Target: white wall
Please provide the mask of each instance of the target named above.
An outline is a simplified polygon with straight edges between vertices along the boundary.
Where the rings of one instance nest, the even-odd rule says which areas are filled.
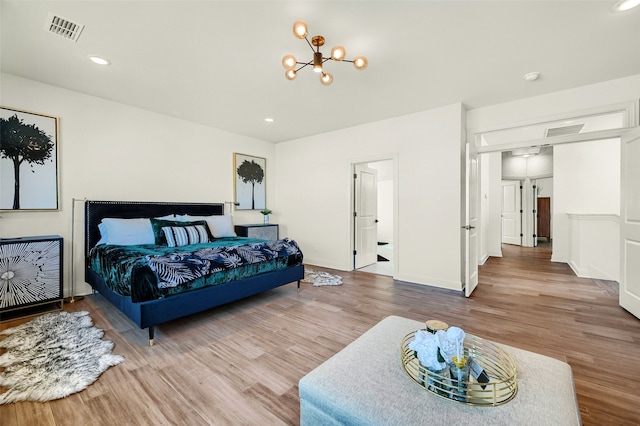
[[[60,210],[48,212],[0,212],[0,237],[9,237],[59,234],[65,239],[64,268],[65,294],[68,294],[70,278],[69,268],[71,227],[71,199],[165,201],[220,202],[233,200],[233,151],[267,158],[267,189],[268,205],[274,210],[273,221],[278,222],[278,207],[271,202],[275,199],[274,166],[274,145],[269,143],[165,116],[6,74],[0,74],[1,105],[50,115],[59,116],[59,142]],[[82,269],[82,204],[76,203],[76,249],[76,294],[89,291],[89,287],[81,283],[84,276]],[[242,211],[234,214],[236,223],[259,222],[261,218],[260,212]]]
[[[527,157],[506,155],[503,152],[502,165],[502,178],[505,180],[523,180],[526,178],[535,179],[539,177],[547,177],[552,175],[553,171],[553,157],[551,153],[538,155]]]
[[[553,198],[553,178],[541,178],[543,179],[538,179],[536,183],[538,191],[538,197],[546,197]]]
[[[554,204],[552,213],[554,226],[553,261],[568,262],[570,257],[570,228],[568,214],[580,214],[619,215],[620,203],[620,143],[619,139],[604,140],[561,145],[554,147]],[[599,244],[598,240],[592,239],[591,244]]]
[[[549,154],[531,156],[527,158],[526,174],[528,178],[533,179],[552,176],[553,170],[553,156],[550,152]]]
[[[461,168],[463,115],[462,104],[449,106],[275,145],[279,166],[277,172],[277,203],[290,234],[295,236],[304,253],[306,263],[343,270],[352,270],[351,189],[351,164],[397,156],[398,189],[396,257],[397,279],[461,290],[461,221]]]
[[[489,181],[487,185],[489,198],[488,201],[489,216],[485,222],[484,218],[482,223],[487,227],[482,229],[482,233],[487,245],[487,252],[489,256],[502,257],[501,241],[502,237],[502,225],[501,221],[502,207],[502,164],[501,153],[498,152],[482,155],[489,158]]]
[[[520,156],[515,156],[505,155],[508,153],[502,153],[502,180],[523,180],[527,176],[526,172],[527,168],[527,158]]]

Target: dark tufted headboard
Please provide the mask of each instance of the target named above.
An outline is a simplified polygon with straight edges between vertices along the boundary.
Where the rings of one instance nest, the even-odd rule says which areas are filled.
[[[126,201],[97,201],[87,200],[85,204],[85,258],[88,257],[89,250],[99,241],[100,237],[98,225],[103,218],[147,218],[163,216],[170,214],[202,216],[219,215],[224,215],[224,203],[192,203],[170,202],[148,202]]]

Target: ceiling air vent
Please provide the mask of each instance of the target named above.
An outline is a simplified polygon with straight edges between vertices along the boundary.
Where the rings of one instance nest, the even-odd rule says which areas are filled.
[[[68,19],[49,12],[45,26],[46,31],[72,41],[77,41],[84,27],[84,25],[68,20]]]
[[[546,129],[545,136],[546,138],[560,136],[580,133],[585,124],[576,124],[578,125],[573,125],[561,127],[553,128]]]

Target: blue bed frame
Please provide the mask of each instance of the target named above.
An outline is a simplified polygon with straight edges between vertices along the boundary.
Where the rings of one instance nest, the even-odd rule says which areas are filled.
[[[206,287],[160,299],[142,302],[132,302],[131,298],[117,294],[108,287],[102,277],[89,268],[88,254],[90,249],[100,240],[98,225],[103,218],[133,218],[156,217],[172,214],[187,214],[197,216],[220,215],[224,214],[224,203],[183,203],[161,202],[99,201],[85,201],[85,281],[141,328],[148,328],[150,345],[154,345],[154,326],[166,322],[232,302],[296,281],[298,290],[300,286],[300,280],[304,278],[304,265],[298,265],[279,271],[269,272],[240,280],[209,287]]]

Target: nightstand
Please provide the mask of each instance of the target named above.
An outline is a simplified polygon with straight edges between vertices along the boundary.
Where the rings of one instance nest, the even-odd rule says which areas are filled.
[[[269,240],[277,240],[279,237],[279,228],[278,224],[245,224],[241,225],[235,225],[235,231],[238,236],[262,239]]]
[[[62,259],[63,251],[63,239],[59,236],[43,236],[41,237],[32,237],[0,239],[0,313],[2,321],[39,312],[44,309],[61,309],[63,301]]]

